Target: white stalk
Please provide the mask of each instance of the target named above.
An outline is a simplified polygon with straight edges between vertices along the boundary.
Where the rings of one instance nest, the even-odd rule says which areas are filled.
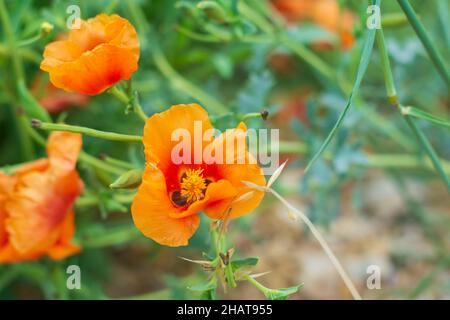
[[[355,300],[362,300],[361,296],[354,285],[342,266],[332,251],[323,237],[310,220],[304,213],[293,206],[279,194],[274,190],[270,188],[265,189],[271,193],[285,205],[291,212],[296,213],[301,220],[305,223],[319,243],[329,258],[339,274],[343,281]]]

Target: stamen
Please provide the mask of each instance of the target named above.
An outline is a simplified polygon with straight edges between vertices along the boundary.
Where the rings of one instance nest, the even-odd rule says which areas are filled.
[[[190,204],[194,202],[198,201],[204,198],[207,185],[204,177],[203,176],[203,169],[189,169],[181,176],[181,191],[180,195],[185,198],[187,203]]]

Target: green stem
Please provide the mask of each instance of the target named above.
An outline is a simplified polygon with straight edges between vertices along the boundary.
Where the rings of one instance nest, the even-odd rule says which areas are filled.
[[[320,73],[327,78],[335,82],[336,78],[334,71],[324,61],[303,45],[297,42],[292,40],[282,31],[277,30],[278,33],[280,33],[279,40],[296,54],[308,64],[314,68]],[[240,13],[256,25],[262,30],[270,35],[275,36],[275,29],[265,18],[260,15],[247,4],[243,1],[239,1],[239,9]]]
[[[423,292],[430,286],[438,275],[445,270],[450,266],[450,255],[445,255],[447,256],[442,257],[435,267],[422,279],[412,291],[409,295],[408,299],[417,299],[420,295]]]
[[[448,189],[450,190],[450,180],[446,173],[442,164],[435,151],[425,135],[423,133],[410,116],[401,113],[404,107],[399,104],[395,95],[395,99],[391,99],[391,103],[395,100],[395,106],[397,106],[400,112],[404,117],[408,125],[420,143],[422,147],[429,157],[435,168],[445,183]],[[383,72],[385,76],[388,97],[392,92],[396,92],[395,85],[393,79],[392,71],[390,67],[389,59],[382,30],[377,30],[378,41],[377,42],[378,47],[382,61]]]
[[[56,124],[44,122],[37,120],[32,120],[33,127],[43,130],[48,131],[61,131],[79,133],[89,136],[107,140],[126,142],[134,142],[141,143],[143,138],[141,136],[121,134],[112,132],[106,132],[84,127],[62,124]]]
[[[408,0],[397,0],[402,9],[407,17],[409,21],[426,50],[430,58],[438,71],[448,86],[450,86],[450,74],[444,60],[431,40],[426,30],[416,14],[413,8]]]
[[[252,22],[271,37],[274,44],[278,40],[282,42],[288,47],[301,59],[317,70],[321,74],[334,83],[336,83],[337,86],[344,95],[350,95],[352,89],[352,85],[345,78],[339,79],[333,68],[324,61],[312,51],[301,44],[295,42],[286,35],[284,30],[277,29],[269,23],[254,10],[243,1],[239,1],[239,9],[242,15]],[[390,139],[405,147],[407,142],[399,130],[386,130],[385,128],[389,127],[389,123],[384,118],[375,114],[373,115],[368,115],[368,121],[372,122],[376,128],[386,134]],[[363,105],[363,103],[355,96],[355,104]]]
[[[332,81],[337,81],[336,75],[332,68],[305,46],[302,44],[292,40],[286,35],[282,35],[279,40],[290,49],[309,65],[311,66],[328,79]],[[344,82],[344,86],[342,88],[343,92],[347,93],[352,88]],[[342,85],[341,83],[337,85]]]
[[[412,168],[425,168],[433,170],[434,166],[430,159],[427,158],[423,160],[417,157],[409,155],[397,154],[380,154],[376,155],[368,155],[368,166],[372,168],[405,168],[403,169]],[[450,163],[442,159],[440,159],[445,172],[450,175]]]
[[[13,107],[12,114],[13,119],[15,122],[18,138],[20,142],[21,152],[24,159],[32,159],[34,152],[31,138],[27,135],[26,130],[28,123],[26,116],[15,101],[11,101],[10,105]],[[10,17],[5,4],[4,0],[0,0],[0,17],[7,40],[9,52],[18,53],[18,48],[17,43],[15,38],[15,34],[12,28]],[[12,62],[14,79],[10,82],[17,83],[23,79],[23,68],[20,54],[10,54],[10,58]],[[19,100],[18,96],[19,96],[18,90],[16,87],[16,99]]]
[[[446,119],[441,118],[429,113],[419,109],[411,106],[406,106],[408,107],[401,107],[400,109],[402,114],[417,118],[423,119],[435,124],[448,128],[450,128],[450,122]]]
[[[112,165],[107,163],[83,151],[81,151],[79,155],[79,160],[84,163],[101,170],[110,173],[114,174],[119,175],[123,174],[125,170]]]
[[[48,22],[43,22],[40,27],[38,34],[28,39],[20,41],[20,44],[19,42],[18,47],[28,46],[42,39],[46,36],[53,30],[54,26]]]
[[[137,94],[132,98],[131,98],[123,91],[116,86],[112,86],[108,91],[109,93],[115,97],[121,102],[127,106],[131,105],[133,107],[133,111],[145,122],[146,122],[148,117],[147,116],[143,110],[137,98]]]
[[[18,46],[15,38],[15,34],[12,28],[11,22],[4,0],[0,0],[0,15],[3,25],[4,30],[8,43],[9,49],[10,47],[11,52],[17,52]],[[23,67],[20,58],[20,56],[16,54],[12,54],[11,57],[12,62],[15,75],[17,78],[17,80],[23,79],[24,77]]]
[[[116,167],[98,159],[90,155],[82,150],[79,155],[79,161],[83,162],[91,166],[109,173],[120,175],[123,174],[124,170]],[[36,143],[44,147],[46,146],[46,141],[41,135],[36,132],[36,130],[29,126],[27,126],[28,133]]]
[[[249,113],[242,115],[243,116],[239,117],[239,121],[245,122],[246,121],[253,119],[263,119],[264,116],[262,112],[251,112],[253,113]]]
[[[132,225],[122,225],[124,226],[112,227],[108,228],[106,232],[101,234],[91,235],[87,233],[81,236],[81,243],[83,247],[88,248],[102,248],[125,243],[129,242],[138,238],[139,237],[139,233],[136,228]]]
[[[403,154],[366,154],[367,162],[359,164],[362,166],[366,166],[370,168],[401,168],[405,169],[412,168],[421,168],[433,170],[434,166],[430,159],[421,160],[420,158],[413,155]],[[282,154],[290,153],[291,154],[305,154],[309,152],[309,149],[307,145],[301,142],[289,141],[280,141],[278,151]],[[450,175],[450,162],[443,159],[439,159],[446,173]],[[328,160],[332,159],[333,154],[325,152],[323,157]]]
[[[397,94],[391,69],[390,62],[383,32],[383,29],[378,29],[376,33],[376,39],[377,45],[379,49],[381,57],[382,68],[385,82],[386,90],[389,102],[394,106],[397,106],[398,104]]]
[[[289,211],[297,215],[305,224],[319,243],[326,254],[330,260],[343,281],[355,300],[361,300],[362,298],[348,275],[337,258],[334,253],[328,245],[326,241],[318,230],[308,217],[300,210],[296,208],[285,199],[277,192],[269,187],[267,191],[271,193],[279,200],[284,204]]]
[[[212,110],[217,114],[226,113],[228,112],[228,108],[200,88],[183,77],[171,66],[164,55],[159,47],[156,44],[152,50],[152,54],[153,60],[156,66],[159,70],[175,87],[184,92],[188,95],[197,99],[208,109]]]
[[[275,35],[275,31],[276,31],[273,25],[269,22],[255,10],[251,7],[244,1],[239,1],[238,4],[238,9],[240,14],[244,16],[254,24],[257,26],[266,33],[270,35]]]
[[[79,207],[85,207],[94,206],[99,204],[101,200],[98,197],[94,196],[89,195],[85,196],[82,196],[76,199],[76,206]],[[114,197],[114,200],[122,204],[129,204],[133,202],[135,195],[136,194],[121,194],[115,193],[113,197]]]
[[[243,276],[245,280],[252,284],[254,286],[266,296],[268,291],[270,290],[270,289],[264,286],[255,279],[249,275],[247,275],[247,274]]]
[[[131,104],[135,113],[139,116],[145,124],[148,118],[148,117],[143,110],[143,109],[139,101],[138,95],[137,91],[134,91],[133,96],[131,99]]]
[[[125,92],[120,89],[116,86],[114,86],[108,89],[108,93],[109,93],[115,97],[121,102],[126,105],[127,105],[130,103],[130,99],[126,94]]]
[[[427,138],[421,130],[416,124],[411,117],[410,118],[407,114],[404,118],[411,129],[427,154],[431,160],[436,170],[439,174],[445,183],[450,192],[450,180],[443,166],[434,149],[430,143]]]
[[[101,159],[107,163],[108,163],[117,167],[120,167],[126,170],[135,169],[136,169],[136,166],[133,165],[128,162],[110,157],[109,156],[105,156],[101,158]]]
[[[408,21],[404,14],[400,13],[384,13],[382,17],[382,27],[384,28],[388,28],[402,26],[408,24]]]
[[[176,26],[176,31],[193,40],[204,42],[213,43],[218,43],[222,42],[222,40],[208,34],[203,34],[197,33],[187,28],[185,28],[181,26]]]

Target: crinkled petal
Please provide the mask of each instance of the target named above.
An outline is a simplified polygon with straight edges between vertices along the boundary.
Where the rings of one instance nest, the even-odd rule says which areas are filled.
[[[262,200],[264,193],[250,188],[243,184],[242,181],[248,181],[263,186],[265,185],[265,178],[261,169],[252,155],[248,152],[246,140],[246,133],[247,129],[244,123],[240,123],[236,129],[228,130],[214,140],[208,147],[219,150],[223,149],[222,154],[224,159],[223,163],[216,164],[217,175],[222,179],[226,180],[233,186],[236,191],[235,200],[241,196],[251,191],[253,192],[251,197],[242,201],[232,202],[231,207],[231,218],[235,218],[249,213],[257,207]],[[227,212],[230,205],[230,200],[219,201],[205,208],[205,213],[212,218],[219,219],[223,217],[224,212]],[[205,153],[210,155],[210,152]]]
[[[195,232],[199,226],[200,220],[197,215],[193,215],[183,218],[171,218],[170,215],[178,212],[172,203],[167,193],[165,178],[161,170],[147,166],[142,181],[132,205],[131,209],[133,220],[137,228],[146,236],[152,239],[160,244],[174,247],[179,246],[187,245],[189,239]]]
[[[146,160],[155,164],[167,175],[168,169],[173,166],[172,151],[179,144],[185,142],[185,150],[190,150],[190,163],[194,162],[195,148],[198,148],[197,155],[201,156],[203,150],[203,146],[208,143],[203,141],[204,131],[212,129],[207,112],[197,104],[182,104],[173,106],[164,112],[153,115],[147,121],[144,130],[143,141],[145,149]],[[171,136],[180,134],[178,141],[176,136]],[[189,138],[185,139],[187,135]]]

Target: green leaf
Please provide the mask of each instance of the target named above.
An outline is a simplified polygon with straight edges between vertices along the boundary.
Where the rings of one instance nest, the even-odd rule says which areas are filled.
[[[291,287],[286,288],[274,289],[269,290],[265,293],[267,299],[272,300],[286,300],[289,296],[298,292],[298,290],[304,286],[304,284],[299,284],[299,285]]]
[[[359,89],[365,73],[369,64],[370,59],[374,44],[375,39],[376,28],[368,30],[364,46],[362,52],[360,62],[358,67],[356,79],[346,105],[343,110],[334,126],[321,146],[309,162],[304,171],[307,172],[320,156],[327,147],[342,124],[352,104],[354,96],[356,95]],[[380,0],[375,0],[375,5],[380,6]]]
[[[81,243],[83,247],[88,248],[101,248],[105,247],[118,245],[130,242],[140,237],[140,233],[133,224],[125,224],[112,227],[105,227],[102,225],[98,225],[96,224],[85,230],[81,236]]]
[[[235,108],[242,114],[259,111],[267,106],[267,99],[270,91],[273,87],[275,83],[272,74],[268,71],[261,72],[255,73],[250,74],[249,78],[243,89],[238,93],[236,100],[234,104]]]
[[[433,147],[425,135],[422,131],[416,124],[412,118],[406,115],[404,118],[411,129],[420,143],[423,149],[427,154],[432,162],[436,170],[439,174],[443,180],[446,185],[448,190],[450,191],[450,179],[447,175],[442,164]]]
[[[413,28],[428,54],[436,69],[446,83],[449,88],[450,85],[450,73],[443,57],[440,53],[430,37],[427,31],[411,5],[408,0],[397,0],[400,6],[404,12]]]
[[[199,284],[193,286],[187,287],[187,289],[196,292],[200,292],[201,294],[200,298],[206,300],[212,300],[216,299],[217,279],[216,277],[212,277],[208,282]]]
[[[233,73],[233,61],[227,56],[223,54],[218,54],[213,57],[213,61],[212,61],[214,66],[220,75],[222,77],[226,79],[230,79]]]
[[[243,267],[250,266],[255,266],[258,262],[259,259],[255,257],[250,257],[248,258],[235,260],[231,262],[231,264],[233,271],[235,271]]]
[[[46,110],[42,108],[36,100],[31,94],[28,90],[23,80],[19,80],[17,85],[21,100],[24,107],[28,116],[32,118],[36,118],[42,121],[46,122],[50,122],[52,121],[49,115]]]
[[[428,121],[445,127],[450,128],[450,121],[441,118],[411,106],[407,106],[409,107],[401,107],[401,111],[403,115],[408,115],[414,117],[423,119]]]

